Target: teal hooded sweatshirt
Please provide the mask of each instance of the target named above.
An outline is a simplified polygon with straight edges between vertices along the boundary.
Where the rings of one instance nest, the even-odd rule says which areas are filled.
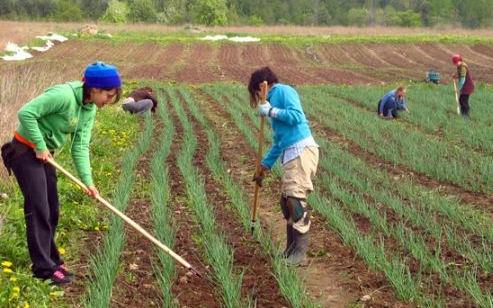
[[[70,149],[72,158],[81,180],[87,186],[93,185],[93,181],[90,164],[89,145],[97,108],[94,103],[83,104],[83,82],[78,81],[57,85],[49,88],[42,94],[25,104],[18,112],[18,117],[20,122],[17,128],[17,132],[25,139],[35,145],[35,150],[37,153],[47,150],[54,150],[63,146],[67,142],[69,134],[72,140]]]

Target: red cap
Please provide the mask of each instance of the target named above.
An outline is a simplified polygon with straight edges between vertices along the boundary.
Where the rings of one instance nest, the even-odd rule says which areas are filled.
[[[462,61],[462,58],[460,54],[454,54],[452,57],[452,61],[455,65],[456,64],[460,61]]]

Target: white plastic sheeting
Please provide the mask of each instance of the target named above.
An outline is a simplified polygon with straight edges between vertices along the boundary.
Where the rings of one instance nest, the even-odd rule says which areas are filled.
[[[36,38],[42,39],[46,42],[44,46],[35,46],[30,48],[26,46],[20,47],[16,44],[9,41],[6,46],[5,51],[10,53],[1,57],[4,61],[19,61],[34,57],[26,50],[32,49],[40,52],[44,52],[52,48],[54,45],[53,41],[65,42],[67,38],[63,36],[56,34],[51,33],[45,36],[37,36]]]
[[[235,42],[256,42],[260,41],[260,38],[250,37],[251,36],[245,37],[239,37],[237,36],[233,37],[229,37],[225,35],[217,35],[211,36],[209,35],[202,38],[200,39],[205,40],[210,40],[214,41],[221,40],[229,40]]]

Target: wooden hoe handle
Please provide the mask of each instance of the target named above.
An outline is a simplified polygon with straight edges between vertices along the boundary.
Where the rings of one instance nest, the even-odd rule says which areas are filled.
[[[456,79],[454,78],[453,79],[454,88],[457,107],[457,114],[459,115],[461,114],[460,109],[459,99],[458,95]]]
[[[98,195],[96,199],[102,203],[114,213],[143,235],[148,239],[159,247],[163,251],[168,254],[185,267],[197,275],[197,276],[202,277],[200,273],[196,270],[187,262],[181,257],[173,251],[150,234],[127,216],[121,212],[107,201]],[[48,158],[48,162],[68,177],[78,185],[86,191],[88,190],[87,186],[57,163],[52,159]]]
[[[255,176],[259,176],[261,171],[262,146],[264,142],[264,116],[261,116],[260,119],[259,139],[256,161],[256,167]],[[251,230],[252,234],[256,223],[257,212],[259,205],[260,184],[256,183],[253,203],[252,210]],[[261,88],[261,99],[260,103],[263,104],[266,102],[267,95],[268,85],[267,81],[264,81]]]

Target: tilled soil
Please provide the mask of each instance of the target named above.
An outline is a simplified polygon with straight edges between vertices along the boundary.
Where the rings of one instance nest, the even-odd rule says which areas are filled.
[[[116,44],[100,41],[71,40],[59,44],[47,53],[39,53],[35,57],[39,62],[55,58],[59,64],[67,61],[82,68],[89,62],[99,60],[110,62],[118,66],[125,80],[139,79],[160,80],[164,82],[204,83],[222,81],[233,81],[245,84],[254,69],[266,65],[270,66],[284,82],[295,85],[332,84],[362,85],[401,81],[424,81],[427,72],[432,69],[442,74],[442,82],[447,83],[452,82],[450,77],[456,70],[450,60],[453,53],[461,53],[477,82],[493,83],[493,57],[487,45],[475,45],[455,44],[451,45],[424,43],[393,44],[389,43],[364,43],[318,44],[311,48],[293,47],[275,43],[245,45],[229,42],[217,45],[200,41],[186,44],[174,43],[167,45],[146,42],[142,43],[127,42]]]

